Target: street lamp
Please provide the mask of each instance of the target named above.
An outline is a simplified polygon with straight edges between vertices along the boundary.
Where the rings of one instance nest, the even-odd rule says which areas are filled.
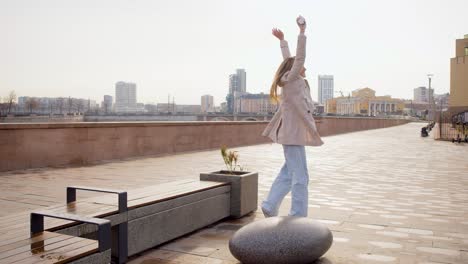
[[[432,113],[433,121],[435,121],[434,101],[434,95],[431,86],[432,76],[433,78],[434,74],[427,74],[428,79],[429,83],[428,90],[429,88],[429,98],[430,110]]]

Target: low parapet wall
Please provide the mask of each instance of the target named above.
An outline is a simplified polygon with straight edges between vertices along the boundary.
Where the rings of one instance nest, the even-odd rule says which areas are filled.
[[[247,121],[245,122],[114,122],[92,123],[83,122],[75,123],[42,123],[20,124],[0,124],[0,171],[4,171],[52,166],[81,165],[91,164],[103,161],[153,155],[167,155],[185,152],[213,149],[218,148],[222,145],[233,147],[259,144],[271,142],[268,138],[260,136],[268,122],[261,122]],[[359,118],[317,118],[317,126],[321,135],[326,136],[356,131],[388,127],[407,123],[407,120],[391,119]]]

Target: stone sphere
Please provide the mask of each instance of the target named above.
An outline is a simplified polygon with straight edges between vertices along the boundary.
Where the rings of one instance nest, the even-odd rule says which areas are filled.
[[[333,241],[333,237],[330,231],[324,224],[305,217],[291,217],[273,217],[253,222],[243,227],[237,231],[229,241],[229,248],[234,257],[244,264],[260,264],[264,263],[273,264],[283,264],[281,263],[294,264],[311,263],[325,254],[331,246]]]

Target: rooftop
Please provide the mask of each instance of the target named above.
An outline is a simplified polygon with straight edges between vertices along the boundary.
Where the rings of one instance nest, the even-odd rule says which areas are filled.
[[[468,145],[444,142],[418,137],[422,123],[412,123],[405,125],[382,129],[325,137],[323,146],[318,148],[307,147],[310,178],[309,217],[325,223],[333,232],[335,242],[321,263],[468,263],[468,161]],[[218,170],[224,166],[218,150],[161,157],[132,159],[86,167],[49,168],[14,171],[0,173],[0,217],[12,213],[37,209],[65,201],[65,187],[69,185],[89,185],[99,187],[130,189],[183,179],[197,179],[200,172],[208,172]],[[237,220],[224,221],[133,258],[129,263],[171,263],[238,263],[228,251],[228,239],[242,225],[263,217],[259,210],[256,214]],[[251,170],[259,172],[259,200],[265,197],[284,160],[281,145],[265,144],[238,148],[241,164]],[[288,194],[281,208],[281,215],[287,215],[291,198]],[[83,193],[84,197],[92,193]]]

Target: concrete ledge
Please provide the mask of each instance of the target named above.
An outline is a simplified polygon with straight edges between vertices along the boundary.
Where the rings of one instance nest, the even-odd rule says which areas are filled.
[[[246,172],[243,174],[237,175],[223,174],[219,172],[214,172],[210,173],[200,173],[200,180],[206,181],[229,182],[231,186],[230,199],[230,215],[235,218],[239,218],[257,210],[258,194],[258,173],[250,172]]]
[[[144,121],[146,122],[137,121],[133,122],[127,121],[125,122],[90,122],[52,123],[8,123],[0,124],[0,130],[19,129],[50,129],[73,128],[106,128],[113,127],[111,128],[130,127],[155,127],[178,126],[203,126],[215,124],[218,125],[238,125],[261,124],[266,124],[269,122],[263,121],[195,121],[173,121],[169,122],[151,121]]]
[[[238,121],[228,122],[212,121],[210,122],[110,122],[90,123],[86,122],[64,123],[0,124],[0,171],[7,171],[52,166],[87,165],[105,161],[124,159],[133,157],[167,155],[193,151],[217,149],[224,145],[232,147],[269,143],[270,139],[261,135],[268,122],[264,121]],[[316,121],[319,132],[322,136],[326,136],[364,130],[388,127],[407,123],[407,120],[395,119],[318,117]]]

